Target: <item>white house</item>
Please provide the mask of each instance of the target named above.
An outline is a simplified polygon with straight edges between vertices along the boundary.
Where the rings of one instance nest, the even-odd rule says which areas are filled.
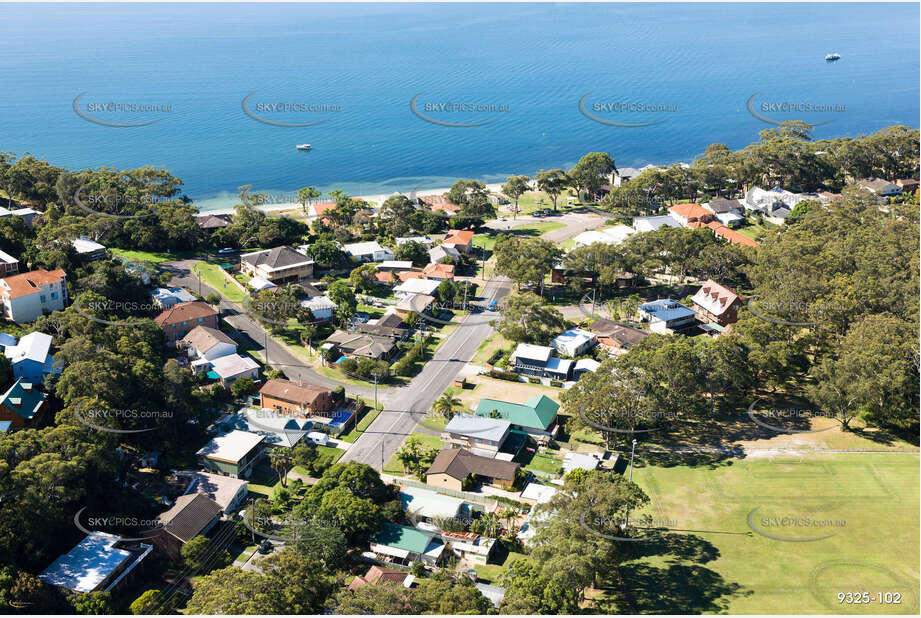
[[[587,246],[595,243],[599,243],[613,245],[619,244],[637,231],[627,225],[618,225],[600,230],[590,230],[581,233],[574,238],[574,246],[577,247]]]
[[[423,245],[428,247],[434,243],[434,240],[427,236],[410,236],[406,237],[399,237],[394,240],[398,246],[409,242],[415,242]]]
[[[813,199],[809,195],[792,193],[779,187],[775,187],[770,190],[764,190],[758,187],[753,187],[745,194],[743,205],[746,209],[761,212],[766,215],[773,216],[777,218],[774,213],[777,209],[784,208],[791,211],[799,202],[809,199]]]
[[[633,217],[633,227],[636,232],[649,232],[654,231],[664,226],[676,228],[682,227],[681,223],[669,215],[654,216]]]
[[[873,193],[882,197],[896,197],[902,194],[902,188],[895,184],[881,179],[873,178],[868,178],[857,181],[859,186]]]
[[[112,590],[133,570],[140,564],[153,549],[153,544],[125,542],[117,535],[96,531],[92,531],[72,549],[59,557],[37,577],[41,580],[50,585],[78,593],[105,592]]]
[[[440,281],[425,279],[420,279],[409,279],[393,289],[395,297],[399,300],[406,300],[411,297],[418,295],[425,295],[432,296],[440,285]]]
[[[14,379],[23,379],[28,382],[35,383],[42,383],[46,375],[53,373],[60,373],[61,369],[55,366],[55,360],[49,352],[52,344],[52,336],[39,332],[32,332],[22,337],[16,345],[6,347],[4,351],[5,356],[9,359],[13,370]]]
[[[740,215],[734,212],[727,212],[723,213],[719,213],[715,215],[717,220],[724,225],[730,228],[739,227],[745,219]]]
[[[81,237],[71,241],[72,245],[78,254],[88,260],[93,261],[105,258],[106,250],[105,246],[90,239],[85,237]]]
[[[6,276],[16,274],[19,272],[19,260],[4,251],[0,250],[0,276]]]
[[[259,372],[259,365],[252,358],[239,356],[235,353],[214,359],[210,361],[212,370],[218,377],[222,385],[227,387],[239,378],[246,378],[257,379]]]
[[[550,341],[550,347],[561,354],[573,357],[579,356],[585,353],[597,344],[597,339],[594,333],[582,329],[574,328],[562,333]]]
[[[0,279],[0,311],[5,318],[18,323],[30,322],[47,313],[63,310],[67,303],[66,272],[59,269],[54,271],[38,270],[14,275]]]
[[[432,248],[428,250],[430,262],[435,263],[440,263],[449,258],[456,262],[456,261],[460,259],[460,252],[451,245],[443,244]]]
[[[153,303],[158,307],[162,309],[167,309],[179,303],[196,301],[196,298],[189,292],[179,286],[174,288],[156,288],[152,294]]]
[[[337,305],[327,295],[323,295],[300,301],[300,306],[310,310],[313,315],[315,320],[320,321],[328,321],[332,319]]]
[[[24,208],[19,208],[14,210],[10,210],[4,207],[0,207],[0,218],[6,218],[15,216],[21,218],[28,227],[32,227],[35,218],[42,215],[43,213],[28,207]]]
[[[182,345],[186,346],[189,357],[204,359],[209,361],[236,353],[238,348],[236,342],[220,330],[200,325],[192,329],[181,341]]]
[[[343,245],[343,250],[356,261],[363,262],[382,262],[388,260],[393,260],[394,256],[392,251],[388,248],[381,246],[376,240]]]
[[[651,331],[665,334],[669,334],[675,329],[691,325],[696,321],[696,312],[674,300],[666,299],[661,299],[639,305],[638,312],[642,320],[649,322]]]

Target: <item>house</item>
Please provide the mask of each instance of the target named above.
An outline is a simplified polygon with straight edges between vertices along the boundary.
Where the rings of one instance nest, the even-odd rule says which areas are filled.
[[[579,328],[573,328],[562,333],[550,341],[550,347],[557,351],[558,353],[572,357],[580,356],[586,353],[597,344],[597,338],[593,333]]]
[[[442,244],[428,250],[430,262],[435,263],[444,263],[446,259],[455,264],[460,258],[460,252],[452,245],[447,245]]]
[[[236,430],[214,438],[197,452],[203,466],[206,470],[236,478],[248,478],[254,464],[262,457],[262,444],[264,440],[263,436],[243,431]]]
[[[232,513],[243,505],[248,495],[248,481],[200,471],[182,470],[174,473],[168,484],[176,484],[181,487],[182,495],[197,493],[202,494],[214,501],[226,515]]]
[[[28,228],[33,227],[35,218],[41,216],[43,213],[28,207],[14,209],[14,211],[4,207],[0,207],[0,218],[18,217],[22,219]]]
[[[912,193],[919,190],[919,180],[912,178],[905,179],[897,179],[892,182],[900,188],[901,192],[906,193]]]
[[[299,303],[301,307],[309,310],[317,322],[328,322],[333,318],[337,305],[327,295],[322,295],[303,300]]]
[[[221,385],[227,388],[238,379],[245,378],[249,378],[254,380],[258,379],[260,367],[256,361],[249,357],[245,357],[233,353],[210,360],[211,371],[215,374]]]
[[[422,272],[426,279],[440,282],[447,280],[453,280],[455,276],[455,267],[453,264],[431,263],[424,267]]]
[[[712,230],[715,235],[734,244],[756,248],[759,246],[757,242],[740,233],[725,226],[721,223],[715,221],[711,221],[705,225]],[[690,224],[693,227],[699,224]]]
[[[419,295],[426,295],[430,296],[434,295],[440,284],[440,281],[425,279],[410,279],[393,288],[394,296],[399,300],[404,300]]]
[[[471,250],[474,232],[469,230],[454,230],[452,229],[446,234],[442,244],[451,246],[461,253],[467,253]]]
[[[10,429],[35,428],[43,422],[48,411],[48,399],[46,394],[36,389],[33,384],[20,378],[16,380],[13,384],[0,398],[0,422],[5,421],[10,422]]]
[[[738,311],[742,303],[741,298],[728,288],[708,279],[702,287],[692,296],[692,302],[699,316],[706,322],[716,323],[723,327],[738,321]]]
[[[405,297],[398,302],[395,307],[395,314],[404,320],[407,319],[410,313],[422,314],[428,311],[431,306],[436,300],[434,296],[423,294],[416,294]],[[423,280],[412,280],[415,281],[425,281]]]
[[[486,565],[496,545],[495,539],[485,537],[473,532],[457,532],[446,530],[441,533],[441,538],[448,543],[448,547],[456,557],[470,563]]]
[[[104,259],[106,255],[106,247],[85,237],[81,237],[70,241],[78,255],[89,261],[94,261]]]
[[[98,531],[93,531],[67,553],[63,554],[38,575],[39,579],[47,584],[76,593],[109,592],[128,582],[132,573],[153,549],[153,545],[122,540],[119,536]]]
[[[5,318],[17,323],[30,322],[45,314],[64,309],[68,300],[65,271],[59,269],[52,271],[41,269],[0,278],[0,310]]]
[[[173,288],[156,288],[151,294],[154,305],[161,309],[168,309],[181,302],[192,302],[196,300],[195,296],[186,290],[180,287]]]
[[[415,242],[423,245],[427,247],[432,245],[435,242],[430,237],[426,236],[410,236],[406,237],[399,237],[395,239],[395,243],[399,246],[406,243],[411,242]]]
[[[261,277],[252,277],[246,284],[253,292],[257,293],[267,290],[277,289],[279,287],[274,283]]]
[[[730,213],[739,214],[744,210],[742,205],[737,199],[728,199],[720,197],[713,199],[706,203],[701,204],[702,207],[715,215],[725,214]]]
[[[666,299],[660,299],[655,301],[645,303],[639,306],[638,312],[643,322],[649,322],[651,331],[664,334],[696,324],[696,312],[674,300]]]
[[[596,243],[600,243],[610,245],[618,245],[637,231],[627,225],[619,225],[599,230],[591,230],[583,232],[573,238],[575,247],[587,246]]]
[[[328,388],[307,383],[298,384],[284,379],[273,379],[266,382],[259,390],[260,400],[260,406],[264,409],[271,409],[283,414],[303,417],[315,415],[326,415],[332,409],[332,391]]]
[[[375,560],[401,566],[408,566],[414,562],[420,562],[427,566],[433,567],[438,565],[441,561],[445,545],[434,533],[391,523],[384,523],[381,529],[370,537],[370,548]]]
[[[595,453],[581,453],[569,452],[564,457],[562,465],[564,476],[575,470],[584,470],[591,471],[597,469],[600,463],[600,457]]]
[[[202,301],[193,301],[176,304],[160,313],[153,320],[164,330],[168,343],[175,343],[184,337],[197,326],[205,326],[216,330],[218,326],[218,314],[212,307]]]
[[[776,219],[783,213],[779,209],[784,208],[791,211],[799,202],[812,198],[804,194],[795,194],[776,186],[770,190],[764,190],[758,187],[753,187],[746,192],[742,203],[745,209],[759,212]]]
[[[424,524],[452,518],[466,518],[469,514],[470,506],[461,499],[441,494],[430,490],[412,487],[402,487],[399,496],[402,507],[408,518],[415,526],[425,529]]]
[[[512,370],[522,374],[565,381],[570,378],[573,361],[552,356],[553,348],[522,343],[517,346],[511,357],[513,364]]]
[[[291,449],[306,437],[310,438],[313,422],[302,418],[297,418],[264,408],[260,409],[249,407],[244,407],[239,410],[237,414],[231,415],[222,419],[219,425],[222,432],[227,433],[235,431],[258,435],[263,438],[262,447],[274,449],[278,448]],[[325,438],[327,434],[321,434]]]
[[[197,326],[180,340],[179,345],[185,348],[190,358],[211,360],[237,353],[237,343],[226,334],[217,329],[205,326]]]
[[[357,325],[356,330],[360,333],[390,337],[397,340],[403,340],[412,334],[412,330],[400,327],[404,321],[396,307],[391,307],[379,318]]]
[[[898,197],[903,191],[901,187],[897,184],[876,178],[866,178],[858,181],[857,183],[860,187],[869,191],[881,197]]]
[[[55,366],[55,360],[49,352],[52,344],[52,337],[42,332],[33,332],[25,335],[14,345],[5,347],[4,354],[9,360],[13,370],[13,377],[33,383],[42,383],[46,375],[53,373],[60,373],[61,369]]]
[[[417,198],[419,202],[433,211],[441,211],[448,215],[452,215],[456,214],[460,211],[460,207],[453,203],[446,194],[444,195],[434,195],[420,196]]]
[[[242,272],[252,278],[260,278],[271,282],[277,285],[290,282],[296,283],[303,279],[307,279],[313,276],[315,262],[302,253],[288,246],[283,246],[274,248],[240,255]]]
[[[576,361],[573,367],[573,379],[576,380],[580,379],[582,375],[588,372],[596,372],[600,365],[599,361],[589,358],[584,358]]]
[[[593,321],[589,328],[598,338],[599,346],[604,349],[610,354],[618,354],[625,353],[631,346],[638,344],[650,334],[645,331],[620,325],[606,319],[598,318]]]
[[[183,546],[197,536],[207,534],[219,521],[223,512],[220,505],[203,493],[195,492],[178,497],[172,507],[158,516],[156,526],[145,533],[156,548],[167,556],[174,559],[179,558]]]
[[[426,472],[426,483],[430,485],[457,491],[463,490],[464,482],[471,477],[480,483],[496,486],[503,489],[511,489],[514,484],[520,467],[519,464],[494,458],[476,455],[464,449],[454,448],[445,448],[437,455],[432,464]]]
[[[405,588],[410,588],[415,578],[411,573],[404,571],[382,567],[376,565],[371,567],[364,576],[356,576],[348,586],[349,590],[354,591],[365,585],[377,585],[381,583],[389,582],[400,585]]]
[[[398,349],[392,338],[368,334],[349,333],[338,329],[331,336],[326,339],[326,343],[332,344],[343,354],[350,356],[358,356],[370,358],[377,360],[389,360],[395,356]]]
[[[414,267],[412,261],[402,260],[386,260],[377,265],[378,271],[393,271],[410,270]]]
[[[612,186],[621,186],[646,171],[652,169],[657,169],[657,166],[649,164],[641,168],[625,167],[617,170],[612,173]]]
[[[215,230],[230,226],[232,223],[232,219],[231,215],[222,214],[218,215],[213,215],[207,214],[194,217],[197,226],[204,231],[209,233]]]
[[[745,220],[745,218],[734,212],[728,212],[724,213],[720,213],[716,214],[716,220],[727,227],[732,228],[742,225]]]
[[[4,251],[0,250],[0,277],[4,277],[19,273],[19,260]]]
[[[366,241],[357,243],[347,244],[343,246],[343,250],[354,260],[360,262],[379,262],[390,261],[394,259],[394,253],[389,249],[382,246],[376,241]]]
[[[441,436],[442,442],[453,448],[465,448],[474,451],[486,451],[497,454],[508,437],[511,427],[511,423],[505,419],[465,414],[456,414],[447,424]]]
[[[307,214],[309,218],[323,218],[324,223],[329,223],[330,221],[326,215],[337,207],[337,202],[325,202],[323,203],[313,203],[308,206]]]
[[[542,504],[548,502],[558,491],[556,488],[531,481],[524,489],[519,496],[521,500],[533,505]]]
[[[667,215],[662,216],[654,216],[634,217],[632,221],[633,228],[638,232],[648,232],[655,231],[664,226],[668,227],[677,228],[683,225],[671,216]]]
[[[479,401],[475,412],[477,416],[504,420],[511,423],[513,429],[539,437],[553,435],[556,431],[556,419],[560,405],[544,395],[539,395],[528,399],[522,404],[486,398]]]
[[[680,203],[668,208],[670,215],[676,220],[686,227],[691,227],[690,224],[695,222],[706,223],[714,219],[714,214],[696,203]]]

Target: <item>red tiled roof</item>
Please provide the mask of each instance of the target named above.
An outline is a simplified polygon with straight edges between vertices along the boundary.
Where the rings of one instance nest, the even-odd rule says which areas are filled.
[[[447,195],[429,195],[427,196],[419,196],[418,199],[423,203],[433,210],[441,210],[448,213],[457,213],[461,208],[448,199]]]
[[[391,271],[377,271],[374,275],[376,280],[383,283],[395,283],[396,279]]]
[[[755,241],[730,228],[720,225],[720,226],[713,228],[715,234],[733,243],[751,247],[758,248],[759,244]]]
[[[700,220],[713,217],[713,213],[709,212],[697,203],[680,203],[673,206],[668,209],[671,213],[676,214],[690,220],[691,219],[700,219]]]
[[[335,208],[337,204],[334,202],[329,202],[325,203],[317,203],[312,205],[313,208],[318,216],[320,216],[331,210]]]
[[[154,320],[159,326],[178,324],[187,321],[195,320],[218,314],[215,310],[205,303],[200,301],[191,301],[189,302],[179,303],[168,309],[160,313]]]
[[[693,302],[703,307],[715,315],[721,315],[727,311],[731,306],[739,300],[739,296],[727,287],[721,285],[710,279],[708,279],[692,298]]]
[[[447,244],[469,245],[474,235],[474,232],[469,230],[449,230],[443,242]]]
[[[299,384],[283,379],[271,379],[263,385],[259,392],[260,394],[286,401],[308,406],[315,403],[318,397],[323,393],[331,393],[331,390],[325,387],[309,384]]]
[[[2,279],[9,288],[8,290],[5,286],[0,287],[0,294],[8,298],[14,298],[31,294],[37,292],[43,286],[52,283],[60,281],[66,277],[66,272],[60,269],[52,271],[48,271],[43,269],[17,274]]]
[[[423,270],[424,274],[429,277],[433,277],[449,279],[453,279],[455,266],[451,264],[429,263]]]
[[[411,279],[416,279],[423,278],[423,273],[419,271],[402,271],[397,273],[396,273],[401,282],[405,282]]]

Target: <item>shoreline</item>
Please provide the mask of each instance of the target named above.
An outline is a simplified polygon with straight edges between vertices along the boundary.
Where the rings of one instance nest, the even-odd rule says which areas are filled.
[[[267,214],[294,210],[302,212],[302,203],[292,201],[261,205],[256,208]],[[355,199],[360,199],[378,207],[389,197],[398,194],[406,194],[399,191],[351,196]],[[226,208],[198,209],[199,215],[210,215],[233,214],[234,207]],[[451,187],[425,188],[420,187],[416,192],[420,195],[440,195],[448,192]],[[491,192],[501,191],[501,186],[505,183],[484,183],[487,190]],[[325,203],[321,200],[330,197],[326,194],[314,203]],[[195,206],[197,202],[193,200],[191,205]]]

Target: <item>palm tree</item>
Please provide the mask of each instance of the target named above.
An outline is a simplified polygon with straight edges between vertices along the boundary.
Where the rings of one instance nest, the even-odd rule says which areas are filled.
[[[286,487],[287,473],[291,466],[291,461],[287,454],[288,453],[283,453],[277,449],[273,449],[269,454],[270,465],[277,474],[282,487]]]
[[[458,409],[462,407],[462,401],[458,398],[449,393],[445,393],[433,404],[433,410],[437,413],[441,415],[447,420],[451,420]]]
[[[408,470],[415,470],[421,460],[422,454],[421,450],[422,444],[420,439],[414,435],[407,438],[404,444],[396,453],[396,457],[403,467],[404,474]]]
[[[307,209],[309,203],[313,200],[319,198],[322,194],[314,186],[302,187],[297,192],[298,197],[301,201],[305,216],[308,214]]]

